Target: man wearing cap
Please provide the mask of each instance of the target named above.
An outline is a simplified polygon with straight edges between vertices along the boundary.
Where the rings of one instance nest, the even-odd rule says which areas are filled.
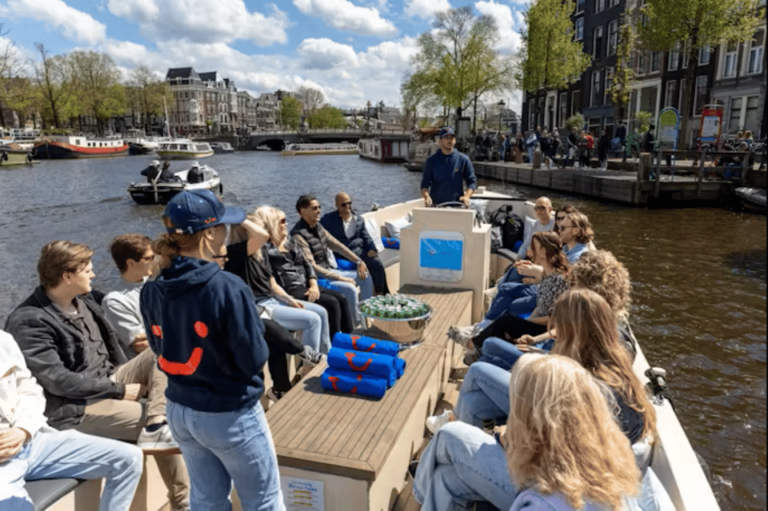
[[[440,149],[426,160],[422,169],[421,194],[426,206],[437,205],[448,202],[455,202],[460,201],[469,207],[470,199],[477,187],[477,180],[470,159],[464,154],[454,149],[456,139],[454,130],[450,127],[445,127],[440,130],[438,144]],[[464,191],[464,181],[468,187]]]
[[[153,160],[148,167],[141,171],[141,175],[147,177],[147,183],[152,183],[159,177],[161,173],[160,164],[160,160]]]

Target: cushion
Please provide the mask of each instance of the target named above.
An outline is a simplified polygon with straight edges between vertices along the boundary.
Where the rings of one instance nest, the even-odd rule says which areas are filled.
[[[378,252],[382,252],[385,248],[381,240],[381,232],[379,227],[375,220],[366,218],[364,221],[365,228],[369,235],[372,239],[377,251]]]
[[[528,237],[532,235],[533,228],[538,219],[532,218],[526,215],[524,219],[524,239],[528,239]]]
[[[400,245],[400,240],[396,238],[382,237],[381,237],[380,241],[384,244],[386,248],[393,249],[399,249]]]
[[[385,222],[385,227],[389,233],[389,237],[400,239],[400,235],[401,229],[410,226],[411,224],[406,217],[402,218]]]

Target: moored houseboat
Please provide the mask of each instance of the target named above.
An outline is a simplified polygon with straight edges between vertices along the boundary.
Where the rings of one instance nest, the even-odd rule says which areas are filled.
[[[405,162],[409,153],[410,135],[390,135],[392,136],[383,135],[378,137],[362,139],[358,141],[359,157],[382,162]]]
[[[214,152],[210,145],[206,142],[199,142],[188,139],[173,139],[161,142],[159,147],[156,152],[162,159],[179,160],[183,160],[187,159],[192,160],[200,159],[212,156]]]
[[[283,155],[347,155],[358,154],[358,146],[347,142],[340,143],[306,144],[301,144],[297,143],[288,145],[281,153]]]
[[[48,135],[34,145],[35,157],[42,159],[65,159],[122,156],[128,154],[129,146],[123,139],[111,138],[93,138],[85,136],[59,135]]]

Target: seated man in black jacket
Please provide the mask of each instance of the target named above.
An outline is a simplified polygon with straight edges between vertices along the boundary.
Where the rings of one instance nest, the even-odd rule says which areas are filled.
[[[157,367],[157,359],[152,350],[146,350],[129,361],[115,332],[107,321],[102,309],[91,295],[91,280],[95,277],[91,260],[93,253],[86,245],[65,241],[55,241],[43,246],[38,264],[40,287],[10,314],[4,329],[14,336],[32,373],[44,390],[46,401],[45,414],[50,425],[60,430],[73,429],[93,435],[136,443],[147,454],[175,454],[156,458],[158,467],[168,489],[172,510],[187,510],[189,505],[188,495],[189,483],[185,466],[166,421],[165,410],[165,391],[168,378]],[[146,409],[138,402],[146,393],[147,399]]]
[[[342,191],[335,196],[335,203],[337,210],[326,214],[321,218],[320,222],[329,233],[347,247],[358,257],[364,261],[372,277],[375,292],[379,294],[389,294],[385,271],[373,241],[366,229],[362,218],[354,214],[352,207],[352,201],[348,194]],[[337,258],[344,258],[339,254],[334,254]]]

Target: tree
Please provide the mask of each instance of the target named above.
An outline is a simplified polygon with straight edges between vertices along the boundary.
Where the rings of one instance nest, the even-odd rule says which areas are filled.
[[[73,89],[69,73],[70,67],[63,56],[49,56],[43,44],[35,43],[42,60],[35,66],[35,79],[38,92],[41,98],[41,108],[45,125],[45,119],[49,119],[56,128],[60,128],[63,120],[70,117],[73,113]]]
[[[318,89],[309,87],[301,87],[298,89],[298,93],[303,99],[304,114],[307,118],[309,123],[309,127],[315,127],[312,120],[314,112],[323,105],[325,101],[324,95],[322,91]]]
[[[631,55],[636,43],[636,32],[630,15],[625,12],[622,16],[621,26],[619,30],[619,43],[617,49],[617,61],[616,70],[611,85],[608,90],[609,97],[617,109],[618,116],[618,120],[624,120],[626,117],[626,109],[629,103],[631,95],[631,86],[634,79],[634,71],[631,65]]]
[[[493,48],[498,39],[498,29],[493,18],[486,16],[475,17],[470,6],[437,13],[432,31],[421,34],[418,40],[419,51],[412,59],[413,71],[409,73],[401,86],[401,92],[405,109],[424,105],[427,109],[442,107],[444,116],[451,109],[456,109],[457,115],[472,102],[476,104],[478,97],[489,92],[503,92],[511,89],[513,85],[512,75],[513,59],[500,53]]]
[[[93,116],[97,121],[98,132],[103,134],[105,122],[112,116],[124,113],[125,105],[125,91],[120,82],[121,73],[109,55],[92,51],[77,51],[70,54],[68,58],[72,80],[78,92],[78,99],[79,113]]]
[[[520,57],[523,63],[517,78],[523,90],[533,92],[543,89],[562,89],[578,79],[591,63],[591,56],[584,53],[582,42],[573,40],[573,22],[571,16],[574,9],[574,2],[558,0],[538,0],[524,13],[525,28],[522,32],[522,41]]]
[[[23,69],[23,65],[17,54],[15,44],[9,40],[0,50],[0,126],[5,126],[8,120],[4,116],[4,107],[15,110],[18,97],[22,92],[20,89],[24,87],[20,75]],[[0,22],[0,37],[7,35],[9,31],[3,29],[3,24]]]
[[[310,126],[318,129],[329,128],[343,129],[347,127],[347,121],[341,109],[331,106],[326,104],[315,110],[309,119]]]
[[[145,132],[149,134],[151,130],[151,120],[153,116],[158,116],[162,114],[164,110],[164,100],[170,101],[172,97],[167,83],[163,80],[157,78],[146,65],[141,65],[133,70],[126,91],[127,98],[136,111],[140,114]]]
[[[281,124],[284,126],[290,127],[292,129],[298,129],[301,120],[302,104],[298,99],[290,96],[283,96],[280,105]]]
[[[765,18],[765,8],[758,6],[758,0],[690,0],[680,1],[658,0],[646,0],[645,5],[638,10],[645,18],[638,26],[639,37],[643,47],[652,51],[671,51],[680,45],[683,49],[683,60],[687,63],[686,82],[686,90],[682,93],[683,101],[680,109],[681,115],[681,134],[686,137],[692,106],[690,102],[695,84],[695,72],[698,65],[699,50],[705,47],[711,48],[723,43],[737,43],[748,40],[753,36],[756,26]],[[687,144],[687,139],[683,139],[681,145]]]

